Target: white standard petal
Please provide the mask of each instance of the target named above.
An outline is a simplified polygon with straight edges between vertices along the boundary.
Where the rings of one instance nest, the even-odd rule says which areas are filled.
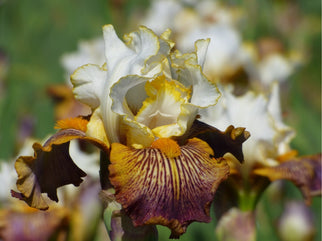
[[[157,65],[162,65],[162,61],[158,62],[150,59],[161,60],[162,58],[166,58],[165,54],[170,51],[171,45],[164,39],[160,40],[159,37],[146,27],[140,27],[138,31],[129,34],[124,36],[125,43],[118,38],[112,25],[105,25],[103,29],[105,44],[106,47],[105,52],[107,60],[107,66],[108,72],[107,81],[104,88],[106,91],[104,100],[102,102],[102,115],[107,135],[111,142],[120,142],[120,116],[112,111],[112,100],[110,97],[110,89],[114,83],[116,83],[119,79],[128,75],[136,75],[148,77],[151,77],[158,73],[163,67],[157,68]],[[150,68],[149,64],[154,65]],[[156,68],[159,71],[155,71]]]
[[[93,109],[97,108],[101,103],[102,97],[104,94],[104,89],[107,76],[107,72],[104,68],[97,65],[88,64],[81,67],[77,69],[71,77],[71,81],[74,87],[73,91],[76,99],[85,104],[89,105]]]
[[[175,52],[171,54],[172,74],[174,77],[176,79],[185,86],[193,89],[192,93],[191,98],[189,102],[194,105],[203,108],[213,105],[215,105],[220,97],[220,93],[215,83],[208,80],[204,74],[203,74],[201,66],[198,64],[199,58],[202,63],[203,54],[204,50],[199,49],[201,44],[205,44],[207,42],[196,42],[196,52],[181,55],[179,51],[175,51]],[[196,54],[200,54],[200,57]]]
[[[127,75],[137,74],[139,75],[143,74],[141,72],[149,58],[158,54],[160,49],[160,44],[158,36],[153,33],[152,31],[145,27],[140,27],[138,31],[130,33],[124,36],[125,43],[118,38],[112,25],[106,25],[103,27],[103,31],[105,43],[105,53],[107,61],[107,68],[109,72],[109,78],[110,86],[115,83],[118,79]],[[147,75],[149,73],[144,73]]]
[[[145,83],[151,79],[149,78],[143,77],[136,75],[130,75],[122,78],[116,83],[112,86],[110,95],[112,99],[112,111],[121,115],[126,115],[132,118],[139,110],[142,106],[143,101],[148,97],[145,90]]]
[[[204,64],[204,63],[206,59],[207,52],[210,40],[209,38],[205,40],[199,40],[195,42],[195,46],[197,57],[197,61],[199,66],[200,65],[202,69]]]
[[[135,120],[143,124],[151,129],[154,135],[159,138],[168,138],[182,136],[191,125],[196,116],[197,111],[197,107],[189,103],[191,93],[191,89],[185,87],[177,81],[173,80],[167,80],[165,76],[161,76],[146,84],[146,89],[148,97],[143,103],[142,107],[135,117]]]

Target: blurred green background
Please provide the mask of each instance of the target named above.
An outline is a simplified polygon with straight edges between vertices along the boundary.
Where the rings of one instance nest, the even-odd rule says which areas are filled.
[[[139,15],[144,13],[144,9],[149,6],[149,1],[119,0],[110,1],[102,0],[89,1],[83,0],[57,0],[53,1],[35,0],[31,1],[11,0],[0,0],[0,59],[8,64],[8,72],[4,78],[0,77],[0,160],[11,160],[17,153],[22,144],[25,127],[31,125],[31,136],[41,139],[53,132],[54,120],[53,108],[54,104],[48,95],[46,90],[49,85],[65,82],[64,71],[59,60],[63,53],[75,51],[79,40],[86,40],[101,36],[101,28],[104,24],[112,23],[120,36],[135,27],[131,21],[133,14]],[[296,130],[297,134],[291,145],[302,155],[313,154],[321,151],[321,2],[317,0],[294,0],[270,1],[258,0],[238,1],[228,0],[224,4],[240,6],[247,10],[247,16],[241,32],[245,40],[255,40],[264,36],[272,36],[281,39],[286,46],[298,47],[305,51],[306,59],[303,66],[290,78],[289,93],[285,98],[285,122]],[[283,208],[282,204],[277,203],[272,207],[267,198],[265,193],[259,207],[267,215],[258,221],[258,240],[278,240],[275,229],[276,220]],[[299,11],[298,16],[302,21],[297,30],[289,34],[281,33],[276,26],[276,16],[288,6],[295,6]],[[214,222],[207,224],[193,223],[181,240],[215,240],[214,233]],[[321,228],[321,198],[314,198],[312,208],[316,214],[316,226]],[[285,199],[302,199],[300,194],[291,184],[286,183]],[[167,228],[160,228],[160,240],[166,240],[169,234]],[[317,240],[321,240],[321,230],[318,228]]]

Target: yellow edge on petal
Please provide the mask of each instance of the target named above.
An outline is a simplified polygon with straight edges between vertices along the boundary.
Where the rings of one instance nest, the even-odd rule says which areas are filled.
[[[61,186],[69,184],[73,184],[77,187],[82,181],[82,177],[87,175],[74,163],[69,154],[69,142],[74,139],[79,139],[87,141],[98,147],[108,155],[109,155],[109,149],[104,142],[97,139],[86,136],[84,132],[76,129],[63,129],[58,132],[47,140],[43,146],[38,143],[34,143],[33,147],[34,151],[34,156],[20,156],[15,163],[15,167],[18,177],[16,184],[20,193],[12,191],[12,196],[25,201],[29,206],[43,210],[48,209],[46,198],[41,193],[46,193],[49,198],[55,201],[58,201],[57,192],[56,190]]]
[[[190,118],[184,118],[181,116],[187,116],[192,113],[188,107],[184,105],[187,104],[191,96],[191,88],[187,88],[175,80],[167,80],[165,76],[164,75],[156,77],[153,81],[146,83],[145,87],[148,98],[144,101],[142,106],[135,117],[135,121],[142,123],[151,129],[156,136],[161,138],[164,137],[179,136],[183,134],[187,128],[187,120]],[[181,120],[185,120],[183,124]]]
[[[178,74],[179,72],[178,80],[180,82],[182,82],[180,75],[181,75],[180,70],[181,71],[185,69],[197,69],[198,71],[201,75],[206,81],[208,85],[208,88],[213,89],[216,93],[217,97],[212,101],[211,101],[206,105],[200,105],[200,103],[195,103],[194,99],[200,99],[200,96],[196,96],[194,93],[191,97],[191,98],[190,102],[194,105],[195,105],[199,108],[203,109],[213,105],[216,105],[221,97],[222,94],[219,90],[215,81],[210,81],[203,72],[202,68],[203,67],[198,64],[198,50],[196,50],[196,52],[181,54],[178,50],[176,50],[171,53],[170,57],[172,61],[171,66],[171,67],[179,69]],[[194,87],[194,83],[190,83],[193,87],[195,91],[196,88],[200,83]]]

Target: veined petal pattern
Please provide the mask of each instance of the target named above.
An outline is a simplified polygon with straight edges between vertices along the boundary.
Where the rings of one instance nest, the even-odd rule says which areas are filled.
[[[179,155],[175,157],[158,148],[152,148],[136,149],[128,147],[118,143],[113,143],[111,151],[110,180],[116,190],[116,195],[117,201],[121,203],[126,212],[131,218],[135,226],[147,224],[159,224],[167,226],[172,230],[171,238],[178,237],[185,232],[188,225],[193,221],[210,222],[209,209],[215,192],[220,182],[227,178],[229,172],[229,168],[225,160],[212,158],[213,152],[206,142],[193,138],[188,141],[186,145],[180,147]]]

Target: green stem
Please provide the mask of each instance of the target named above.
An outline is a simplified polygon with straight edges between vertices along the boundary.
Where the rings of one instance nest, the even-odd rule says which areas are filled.
[[[270,183],[270,181],[266,178],[259,178],[251,184],[247,182],[244,183],[243,188],[238,191],[238,208],[243,211],[251,211],[255,210],[257,203],[259,200],[262,194],[266,189]]]
[[[258,197],[257,193],[253,192],[252,191],[248,192],[244,190],[242,190],[239,192],[239,196],[238,205],[239,209],[243,211],[251,211],[255,209]]]

